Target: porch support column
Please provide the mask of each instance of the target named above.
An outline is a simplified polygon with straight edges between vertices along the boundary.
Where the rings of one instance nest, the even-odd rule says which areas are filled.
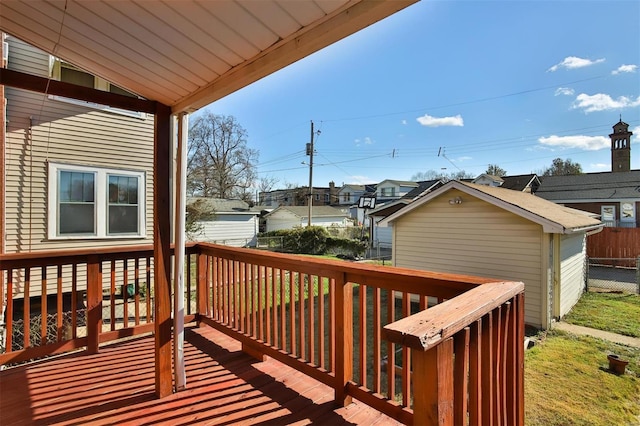
[[[155,343],[155,390],[157,398],[162,398],[172,393],[172,348],[171,293],[170,289],[171,271],[171,228],[170,224],[171,208],[171,181],[172,159],[170,123],[171,117],[171,111],[169,107],[157,103],[155,117],[154,139],[153,204],[154,228],[153,234],[154,244],[154,321]]]
[[[186,163],[188,136],[188,114],[180,113],[178,119],[178,132],[176,170],[176,191],[175,224],[174,277],[174,344],[175,390],[179,391],[186,387],[186,377],[184,355],[184,306],[185,302],[184,287],[185,252],[186,189]]]

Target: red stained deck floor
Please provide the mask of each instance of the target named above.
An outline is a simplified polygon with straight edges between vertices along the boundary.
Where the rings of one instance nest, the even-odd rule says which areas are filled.
[[[100,353],[92,355],[74,354],[17,367],[0,372],[0,425],[102,424],[116,425],[301,425],[305,424],[324,425],[393,425],[398,423],[358,401],[344,408],[336,408],[333,402],[334,390],[272,359],[260,363],[242,352],[238,342],[208,327],[186,329],[185,348],[187,389],[162,399],[156,399],[154,392],[154,337],[132,340],[101,348]]]

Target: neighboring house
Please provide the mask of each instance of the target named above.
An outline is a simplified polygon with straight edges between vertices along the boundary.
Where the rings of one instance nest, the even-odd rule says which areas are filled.
[[[393,226],[393,262],[394,266],[445,272],[484,276],[499,279],[525,282],[525,322],[535,327],[548,328],[552,319],[564,316],[578,300],[585,287],[584,274],[586,233],[599,231],[603,224],[592,216],[580,211],[563,207],[530,194],[501,188],[456,181],[451,181],[386,218],[383,222]]]
[[[304,206],[309,204],[309,186],[300,187],[267,191],[263,191],[258,194],[258,204],[269,207],[290,206]],[[335,201],[338,197],[334,182],[330,182],[328,187],[313,187],[311,197],[314,206],[319,206],[335,204]]]
[[[255,246],[259,229],[259,210],[250,209],[248,204],[241,200],[232,200],[209,198],[194,197],[187,199],[187,210],[196,209],[201,212],[205,212],[202,218],[197,222],[196,229],[189,238],[194,241],[201,241],[240,247]]]
[[[471,181],[472,183],[514,190],[522,192],[535,193],[540,185],[540,180],[536,174],[532,174],[508,176],[502,176],[502,177],[491,175],[485,173],[480,175]]]
[[[609,227],[632,228],[640,228],[640,169],[621,172],[606,172],[564,176],[547,176],[541,177],[541,184],[536,195],[549,201],[596,214],[601,216],[601,220]]]
[[[296,227],[304,227],[308,225],[309,209],[305,206],[280,206],[264,216],[266,223],[266,231],[269,232],[284,229],[292,229]],[[312,208],[312,226],[334,227],[345,227],[352,226],[352,222],[349,219],[347,209],[343,209],[327,206],[318,206]]]
[[[92,103],[6,87],[4,92],[6,101],[0,99],[0,113],[6,116],[6,130],[4,134],[4,180],[7,197],[3,216],[4,254],[80,248],[153,244],[153,177],[154,117],[144,113],[131,112]],[[11,36],[7,36],[8,56],[7,69],[117,93],[134,96],[120,88],[60,60]],[[13,293],[14,303],[21,305],[23,286],[16,286]],[[39,288],[30,291],[32,303],[39,303]],[[62,285],[67,290],[70,282],[65,279]],[[85,273],[82,266],[78,271],[79,277]],[[65,292],[65,310],[69,303]]]
[[[445,182],[439,179],[424,181],[417,182],[418,186],[404,195],[401,199],[377,205],[376,208],[369,212],[371,241],[376,246],[391,246],[392,240],[392,229],[387,224],[382,223],[383,219],[403,208],[407,205],[421,197],[442,186]]]
[[[337,199],[334,204],[342,206],[348,206],[357,205],[359,200],[363,195],[367,195],[375,193],[375,185],[367,185],[349,184],[345,184],[338,190],[337,195]]]
[[[387,179],[376,185],[376,191],[377,203],[380,204],[401,198],[419,186],[418,182],[393,180]]]

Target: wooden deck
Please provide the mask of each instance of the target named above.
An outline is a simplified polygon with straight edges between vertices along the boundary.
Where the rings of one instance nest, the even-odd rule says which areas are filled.
[[[318,425],[399,424],[392,419],[357,401],[346,407],[338,408],[333,404],[334,393],[331,388],[272,359],[260,362],[241,352],[238,342],[208,327],[199,328],[187,327],[185,338],[185,353],[188,389],[160,400],[154,397],[154,337],[140,338],[103,347],[97,355],[79,353],[50,359],[13,368],[0,372],[0,425],[104,424],[135,425],[149,424],[164,425],[265,425],[314,424]]]

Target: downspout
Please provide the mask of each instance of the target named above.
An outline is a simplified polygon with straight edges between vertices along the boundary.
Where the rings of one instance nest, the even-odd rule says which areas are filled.
[[[186,191],[186,161],[188,137],[188,113],[179,113],[178,120],[177,155],[176,166],[176,187],[174,242],[175,242],[174,263],[174,357],[175,392],[180,391],[186,387],[186,377],[184,356],[184,283],[185,249]]]

